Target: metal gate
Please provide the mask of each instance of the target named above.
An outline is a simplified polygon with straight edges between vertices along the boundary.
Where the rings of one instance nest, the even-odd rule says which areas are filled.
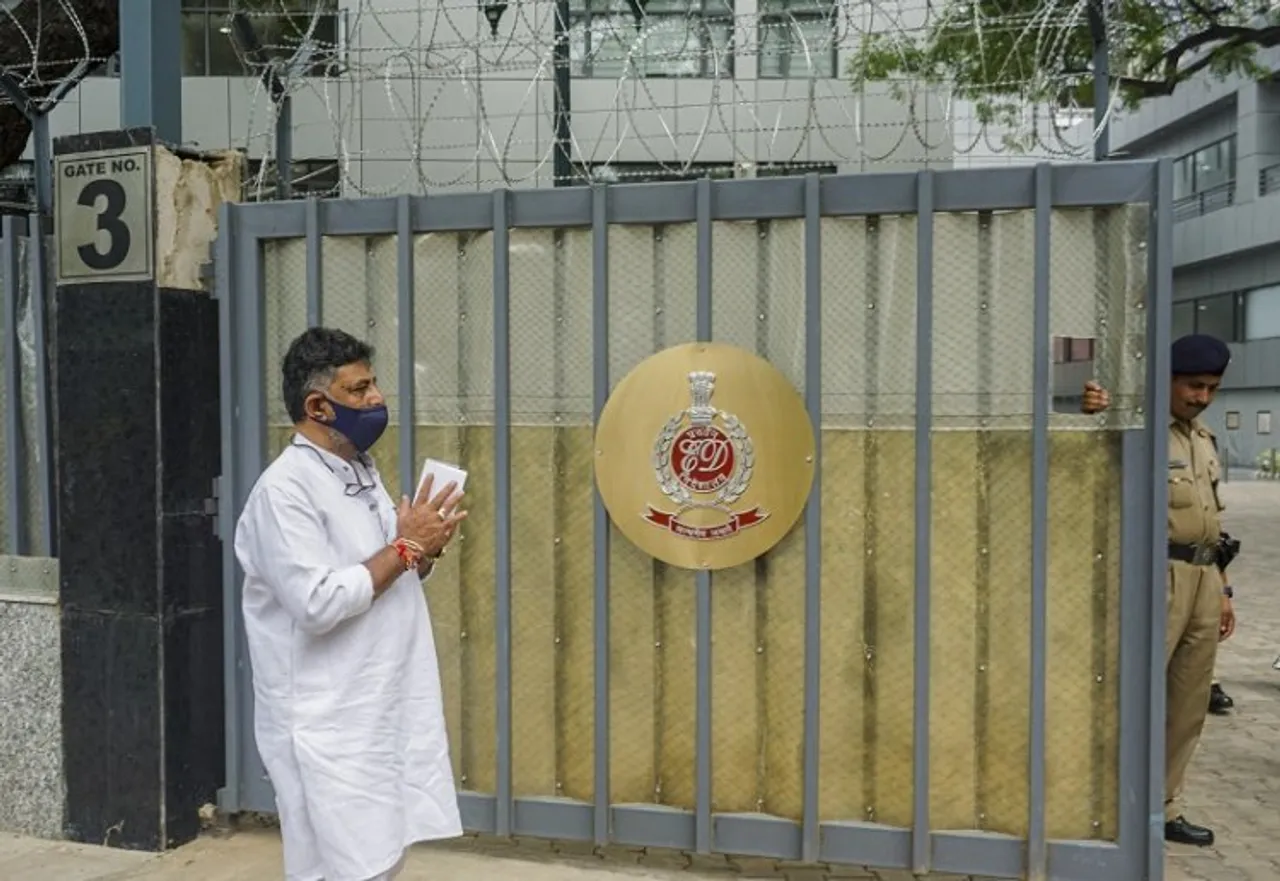
[[[471,517],[460,548],[428,585],[465,826],[481,832],[985,876],[1128,881],[1162,878],[1163,658],[1164,482],[1165,436],[1168,384],[1172,170],[1165,161],[601,187],[225,206],[217,246],[217,295],[221,303],[228,759],[223,809],[273,811],[272,791],[254,747],[250,671],[239,611],[240,576],[228,537],[253,481],[290,434],[279,390],[279,360],[289,340],[310,324],[339,326],[372,341],[393,421],[376,453],[387,484],[411,489],[422,455],[462,461],[471,473]],[[613,530],[591,483],[592,426],[615,382],[651,352],[696,338],[732,342],[768,358],[802,390],[819,443],[819,472],[802,523],[757,563],[714,574],[670,569],[641,555]],[[1074,340],[1089,340],[1086,370],[1112,389],[1113,410],[1099,418],[1054,411],[1051,385]]]

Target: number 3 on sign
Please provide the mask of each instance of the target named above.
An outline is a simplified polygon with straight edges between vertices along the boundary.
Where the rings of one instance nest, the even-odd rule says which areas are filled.
[[[153,188],[151,147],[129,147],[120,149],[58,155],[55,159],[55,232],[57,244],[57,283],[78,284],[113,281],[150,280],[153,276]]]

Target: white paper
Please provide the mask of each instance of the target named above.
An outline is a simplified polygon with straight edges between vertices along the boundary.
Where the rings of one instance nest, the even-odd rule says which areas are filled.
[[[452,481],[458,483],[454,494],[464,492],[467,476],[467,472],[454,465],[427,458],[424,463],[417,490],[419,495],[428,477],[433,475],[433,480],[431,493],[433,497]]]

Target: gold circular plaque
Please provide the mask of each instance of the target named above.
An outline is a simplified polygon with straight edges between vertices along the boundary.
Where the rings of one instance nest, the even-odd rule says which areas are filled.
[[[636,366],[617,386],[602,411],[595,435],[595,477],[605,507],[621,532],[642,550],[667,564],[688,569],[723,569],[746,563],[769,551],[791,530],[804,509],[814,475],[814,439],[808,413],[800,396],[783,374],[765,360],[741,348],[717,343],[691,343],[659,351]]]

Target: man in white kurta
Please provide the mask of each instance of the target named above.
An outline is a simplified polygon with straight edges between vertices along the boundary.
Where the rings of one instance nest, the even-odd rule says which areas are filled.
[[[339,331],[312,329],[295,341],[285,359],[285,400],[298,431],[253,488],[237,526],[234,548],[244,573],[243,614],[253,670],[256,742],[276,795],[284,846],[285,877],[290,881],[382,881],[398,874],[410,844],[462,834],[449,754],[434,641],[421,583],[462,517],[446,494],[394,506],[367,451],[386,425],[385,405],[369,364],[371,349]]]

